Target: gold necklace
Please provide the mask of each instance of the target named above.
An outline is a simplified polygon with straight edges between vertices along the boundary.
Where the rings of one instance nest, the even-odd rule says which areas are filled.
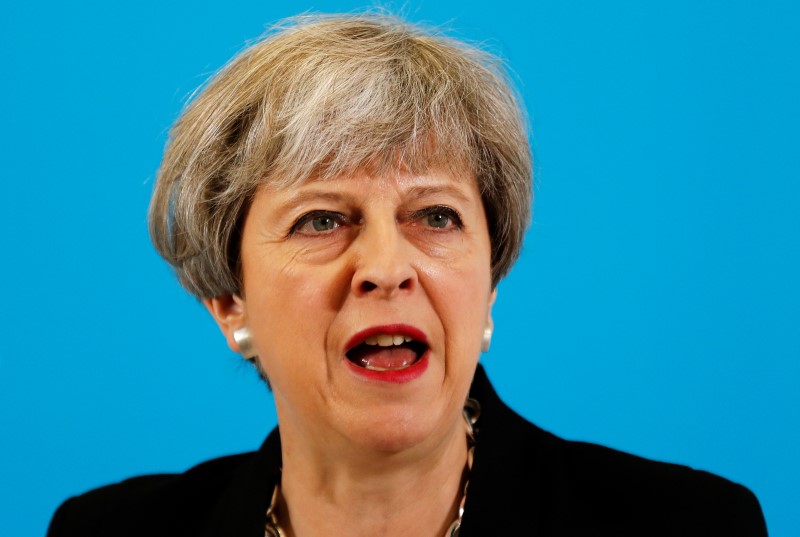
[[[465,404],[462,414],[466,424],[468,453],[466,462],[467,478],[465,482],[456,518],[451,524],[443,537],[458,537],[461,525],[467,493],[474,454],[475,438],[475,425],[480,415],[480,405],[476,399],[468,398]],[[280,495],[280,481],[275,484],[270,504],[266,512],[265,537],[286,537],[286,533],[279,523],[277,515],[277,507]]]

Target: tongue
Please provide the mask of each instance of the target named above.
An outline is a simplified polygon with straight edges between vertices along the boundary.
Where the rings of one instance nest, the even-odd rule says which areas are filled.
[[[394,347],[370,347],[363,352],[359,354],[356,363],[368,369],[379,370],[395,370],[402,369],[409,366],[415,362],[417,355],[415,351],[409,348],[402,346],[396,346]]]

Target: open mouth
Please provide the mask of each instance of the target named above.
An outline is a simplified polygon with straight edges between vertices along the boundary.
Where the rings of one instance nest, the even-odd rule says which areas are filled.
[[[356,366],[375,371],[395,371],[407,368],[418,362],[428,349],[428,345],[405,335],[393,334],[380,334],[368,337],[362,342],[346,352],[347,359]]]

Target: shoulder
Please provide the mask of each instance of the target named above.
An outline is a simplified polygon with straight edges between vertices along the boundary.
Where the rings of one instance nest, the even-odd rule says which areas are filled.
[[[560,461],[549,474],[549,480],[568,479],[568,501],[572,511],[586,513],[589,517],[611,526],[620,524],[618,516],[624,517],[626,526],[639,532],[654,535],[696,535],[755,536],[766,535],[766,528],[758,501],[747,488],[711,473],[681,465],[655,461],[594,444],[555,439],[553,449]]]
[[[726,536],[766,536],[766,528],[758,501],[747,488],[716,475],[684,466],[651,460],[595,444],[565,440],[542,430],[521,418],[509,421],[507,429],[486,427],[493,436],[486,452],[480,453],[480,438],[476,452],[476,472],[479,461],[484,466],[473,491],[480,486],[488,488],[486,501],[495,506],[502,504],[503,518],[510,520],[525,514],[524,525],[534,523],[547,535],[575,535]],[[497,476],[505,476],[503,485],[497,480]],[[480,461],[482,454],[493,460]]]
[[[685,536],[766,536],[766,528],[758,501],[747,488],[716,475],[684,466],[651,460],[595,444],[565,440],[539,428],[526,420],[502,403],[490,385],[485,383],[481,395],[483,412],[478,424],[479,429],[465,519],[471,508],[481,514],[470,518],[477,532],[464,535],[479,535],[488,530],[492,520],[504,520],[507,527],[544,535]]]
[[[165,474],[141,476],[99,488],[69,499],[60,506],[53,517],[48,532],[48,537],[107,535],[111,529],[116,536],[139,535],[182,535],[197,534],[193,526],[218,503],[220,497],[243,466],[253,457],[253,452],[214,459],[198,465],[181,474]]]

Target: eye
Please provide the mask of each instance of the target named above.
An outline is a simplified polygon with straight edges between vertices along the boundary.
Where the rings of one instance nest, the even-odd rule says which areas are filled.
[[[449,215],[439,212],[435,213],[427,215],[427,222],[430,227],[439,228],[446,228],[450,222],[450,218]]]
[[[458,212],[451,208],[446,206],[437,205],[435,206],[427,207],[413,213],[412,218],[421,222],[428,227],[437,230],[459,229],[463,228],[463,224]]]
[[[313,235],[327,234],[335,230],[346,223],[346,218],[342,215],[338,213],[327,211],[312,211],[299,218],[292,228],[290,234]]]
[[[328,216],[319,216],[314,218],[310,222],[311,226],[314,230],[319,232],[333,230],[338,224],[332,217]]]

